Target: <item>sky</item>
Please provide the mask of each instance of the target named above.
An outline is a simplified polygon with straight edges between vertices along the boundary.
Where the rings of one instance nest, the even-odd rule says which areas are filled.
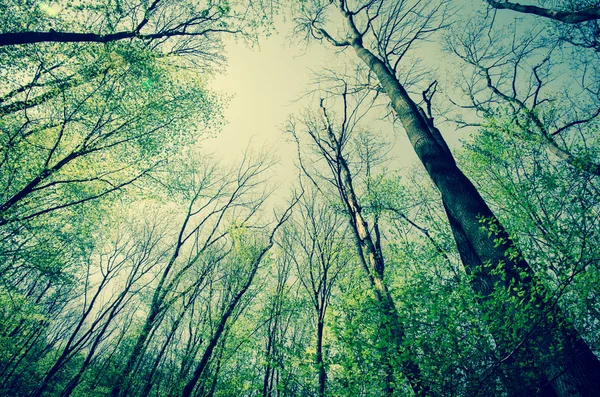
[[[302,48],[289,46],[282,34],[275,34],[260,41],[260,45],[250,49],[242,41],[227,40],[226,45],[227,62],[225,71],[217,76],[210,84],[211,88],[231,97],[225,112],[225,117],[227,124],[217,137],[205,143],[205,147],[217,150],[227,157],[239,155],[251,143],[253,147],[273,146],[285,152],[285,139],[282,132],[282,127],[289,115],[299,110],[299,104],[295,103],[306,88],[311,76],[311,70],[326,65],[331,56],[325,47],[313,46],[304,54]]]
[[[288,25],[283,25],[279,33],[260,40],[260,45],[250,49],[242,41],[228,40],[225,46],[227,58],[226,69],[211,81],[210,88],[230,97],[225,113],[226,124],[220,133],[201,142],[202,147],[227,162],[239,160],[248,145],[256,150],[266,150],[277,157],[279,161],[276,170],[276,180],[284,185],[298,174],[295,164],[297,155],[296,146],[283,134],[283,128],[290,115],[299,115],[306,107],[318,105],[305,100],[298,101],[309,87],[314,71],[347,61],[349,57],[337,55],[332,47],[315,43],[307,48],[299,45],[292,45],[286,37]],[[387,134],[393,134],[392,140],[404,139],[402,158],[404,164],[408,164],[416,158],[406,138],[391,132],[391,127],[379,122],[380,128],[388,128]]]

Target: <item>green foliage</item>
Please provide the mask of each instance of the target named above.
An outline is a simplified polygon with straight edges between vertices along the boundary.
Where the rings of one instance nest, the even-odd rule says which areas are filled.
[[[499,219],[480,217],[478,226],[505,256],[465,271],[437,191],[420,169],[401,173],[384,166],[383,142],[357,124],[364,115],[352,111],[323,152],[333,169],[346,154],[360,215],[386,265],[381,284],[388,290],[404,334],[399,338],[388,308],[372,284],[357,251],[365,241],[356,239],[348,222],[348,184],[324,172],[303,184],[303,193],[286,222],[269,241],[273,220],[263,208],[269,193],[266,174],[272,163],[266,156],[246,154],[238,167],[225,168],[215,156],[200,153],[196,144],[203,135],[217,132],[223,124],[223,100],[206,88],[211,68],[222,60],[219,33],[158,39],[136,37],[104,43],[41,43],[0,47],[0,264],[0,395],[25,396],[177,396],[198,372],[193,396],[317,396],[321,369],[325,374],[325,396],[385,396],[391,374],[396,397],[413,395],[404,365],[415,362],[422,381],[435,396],[489,396],[538,389],[539,368],[552,367],[564,347],[541,338],[544,328],[573,324],[594,352],[599,350],[600,232],[600,181],[585,168],[599,159],[598,120],[581,123],[558,143],[575,157],[569,163],[548,151],[548,137],[539,134],[537,120],[554,128],[570,112],[553,101],[542,101],[534,112],[496,104],[486,110],[484,124],[465,145],[459,160]],[[175,29],[241,29],[249,37],[271,19],[271,9],[258,1],[242,11],[239,3],[227,1],[6,1],[0,5],[1,33],[53,30],[107,34],[134,29],[142,18],[150,18],[138,34]],[[335,4],[300,1],[302,33],[322,34],[312,28],[330,24],[324,8]],[[315,142],[324,146],[327,137],[319,115],[310,120]],[[526,259],[534,273],[511,266]],[[477,283],[487,283],[489,293],[474,292]],[[395,3],[389,1],[379,9],[391,14]],[[355,120],[362,135],[350,137]],[[517,374],[524,384],[507,386]]]
[[[482,192],[493,205],[503,224],[511,230],[524,255],[542,280],[543,286],[540,290],[549,316],[553,316],[550,308],[556,304],[565,309],[568,318],[563,321],[574,322],[594,350],[599,344],[592,324],[598,321],[595,304],[591,304],[590,297],[595,295],[593,291],[599,287],[596,269],[600,253],[596,248],[600,230],[598,222],[598,178],[553,156],[545,147],[508,119],[496,116],[490,120],[489,125],[477,133],[464,154],[465,165],[475,175]],[[531,305],[541,305],[535,302],[519,301],[518,296],[527,296],[519,291],[520,286],[514,285],[516,295],[495,297],[496,302],[511,302],[524,313],[529,313]],[[516,330],[536,321],[530,314],[514,319]],[[598,150],[597,144],[591,139],[585,142],[588,155]],[[494,234],[492,226],[490,234]]]

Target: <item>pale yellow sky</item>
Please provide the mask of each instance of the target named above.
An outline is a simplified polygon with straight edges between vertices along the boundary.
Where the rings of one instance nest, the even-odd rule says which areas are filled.
[[[201,144],[204,150],[227,162],[234,162],[240,159],[244,151],[249,145],[257,150],[268,148],[281,161],[276,169],[277,179],[281,181],[293,179],[297,174],[294,164],[296,157],[296,147],[287,140],[282,131],[286,119],[292,114],[298,115],[307,106],[314,107],[318,104],[306,101],[296,102],[309,86],[312,74],[311,70],[318,70],[323,67],[333,67],[344,62],[357,63],[353,53],[336,55],[336,50],[331,46],[314,43],[308,48],[298,45],[291,45],[287,37],[291,24],[278,23],[278,33],[267,38],[261,37],[259,46],[248,48],[242,41],[226,40],[225,51],[228,59],[225,71],[214,78],[209,85],[212,89],[232,97],[225,111],[226,125],[216,137],[203,140]],[[394,131],[390,122],[369,122],[395,145],[390,149],[391,163],[394,167],[406,167],[416,162],[416,156],[403,132]],[[452,145],[457,143],[455,131],[450,125],[445,125],[441,130]],[[441,53],[439,49],[433,50],[430,46],[423,55],[426,59]]]
[[[271,148],[280,161],[277,172],[283,179],[297,175],[293,164],[296,157],[296,147],[287,141],[282,129],[289,115],[298,113],[308,106],[317,106],[307,101],[296,102],[309,87],[312,74],[311,70],[318,70],[323,67],[331,67],[352,58],[336,55],[333,48],[315,43],[307,49],[301,46],[292,46],[285,37],[286,32],[283,28],[281,33],[262,39],[259,47],[249,48],[243,43],[231,40],[226,43],[226,51],[228,59],[226,71],[218,75],[210,84],[211,88],[232,97],[225,111],[226,124],[221,132],[214,138],[202,140],[202,147],[225,161],[234,161],[240,158],[247,145],[259,149],[266,147]],[[381,127],[391,129],[386,123],[380,123]],[[412,155],[412,149],[408,147],[408,156]],[[404,156],[404,160],[410,160]]]
[[[203,146],[209,150],[213,150],[228,159],[238,157],[251,142],[252,147],[273,146],[281,156],[283,162],[287,163],[294,148],[286,144],[284,136],[281,130],[288,116],[300,110],[303,106],[295,102],[302,94],[308,85],[311,73],[310,69],[318,69],[332,60],[332,53],[322,46],[314,45],[304,55],[302,47],[290,47],[283,33],[260,39],[260,45],[250,49],[242,42],[231,40],[226,41],[227,64],[225,72],[218,75],[210,84],[211,88],[232,97],[225,112],[226,125],[217,137],[204,142]]]

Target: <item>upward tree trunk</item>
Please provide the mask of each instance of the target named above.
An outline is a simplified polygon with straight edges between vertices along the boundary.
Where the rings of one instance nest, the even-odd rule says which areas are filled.
[[[529,304],[532,321],[536,321],[529,333],[521,332],[519,337],[524,339],[514,350],[504,351],[500,345],[504,363],[519,362],[528,346],[551,358],[551,364],[537,362],[533,364],[541,375],[533,381],[534,387],[542,387],[549,382],[557,396],[600,396],[600,361],[580,337],[575,329],[557,309],[552,312],[546,312],[543,288],[535,279],[532,269],[515,247],[509,236],[480,195],[472,183],[457,166],[441,135],[432,122],[426,119],[395,76],[388,69],[383,62],[363,46],[361,37],[355,37],[351,44],[358,57],[376,74],[383,90],[390,98],[392,106],[405,129],[415,151],[440,193],[465,269],[472,277],[473,288],[485,302],[498,287],[506,288],[513,297]],[[512,394],[532,393],[520,387],[533,383],[526,373],[518,369],[509,373],[510,385],[506,386]],[[481,225],[482,219],[495,228],[495,235],[491,238]],[[502,313],[490,312],[488,318],[496,318]],[[500,335],[494,335],[500,344],[505,338]],[[523,292],[526,297],[516,296]]]
[[[317,330],[316,362],[318,369],[319,386],[318,391],[318,397],[325,397],[326,380],[327,378],[326,372],[324,364],[323,353],[323,339],[324,323],[322,319],[318,319]]]
[[[265,358],[266,356],[265,373],[263,379],[263,397],[268,397],[271,395],[272,379],[273,372],[272,367],[272,354],[273,346],[275,342],[275,335],[277,327],[278,320],[278,316],[274,316],[273,324],[269,323],[267,327],[268,331]]]

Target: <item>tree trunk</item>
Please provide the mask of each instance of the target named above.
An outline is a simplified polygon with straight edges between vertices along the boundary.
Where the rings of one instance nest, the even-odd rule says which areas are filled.
[[[392,106],[405,129],[415,151],[440,193],[465,269],[472,277],[473,288],[484,302],[499,287],[507,288],[512,296],[518,299],[517,294],[522,291],[533,308],[531,314],[534,325],[529,334],[522,332],[524,349],[529,345],[551,358],[551,365],[541,362],[535,363],[539,372],[544,373],[558,396],[600,396],[600,361],[556,307],[553,313],[546,312],[545,294],[543,288],[535,279],[532,269],[515,247],[509,236],[480,195],[472,183],[457,166],[440,133],[430,120],[426,119],[397,79],[377,57],[363,46],[361,38],[356,36],[351,44],[357,55],[377,76],[384,92],[389,96]],[[518,369],[509,375],[510,384],[506,385],[509,391],[515,390],[516,394],[531,393],[521,387],[533,383]],[[502,361],[518,363],[523,353],[520,345],[513,351],[503,351],[502,336],[493,335],[498,338],[500,352],[506,357]],[[492,239],[482,226],[483,221],[495,228],[495,235]],[[543,377],[533,382],[538,387],[546,383]],[[497,318],[502,313],[488,312],[489,318]],[[500,269],[499,273],[491,272]]]
[[[111,391],[111,397],[120,397],[123,387],[127,387],[127,382],[132,371],[144,352],[147,340],[153,327],[155,326],[155,322],[159,311],[152,308],[137,339],[133,350],[128,360],[124,369],[116,380]]]
[[[271,395],[272,377],[273,372],[271,367],[272,359],[272,347],[274,343],[278,317],[275,315],[274,324],[268,323],[268,330],[266,350],[265,356],[267,362],[265,366],[265,373],[263,379],[263,397],[267,397]]]
[[[385,375],[384,392],[386,396],[393,396],[395,391],[394,359],[398,358],[403,373],[406,377],[411,388],[417,396],[425,396],[429,394],[429,387],[423,381],[420,369],[410,353],[410,346],[404,348],[403,344],[405,337],[404,325],[400,320],[393,298],[384,282],[384,259],[378,242],[373,239],[367,223],[362,214],[362,210],[354,190],[352,176],[346,160],[342,153],[341,143],[336,137],[322,100],[321,106],[331,147],[335,150],[333,155],[327,153],[321,149],[334,171],[339,194],[348,212],[358,256],[372,289],[379,304],[385,329],[390,330],[390,335],[386,337],[393,349],[386,347],[382,353],[386,361],[384,368]],[[313,136],[314,141],[319,145],[319,137]],[[375,223],[374,227],[377,236],[377,227]],[[409,354],[403,354],[405,348]],[[398,353],[395,358],[393,352]]]
[[[324,323],[322,319],[318,319],[317,330],[316,363],[318,370],[318,379],[319,383],[318,388],[318,397],[325,397],[326,379],[327,377],[324,363],[323,354],[323,339]]]

